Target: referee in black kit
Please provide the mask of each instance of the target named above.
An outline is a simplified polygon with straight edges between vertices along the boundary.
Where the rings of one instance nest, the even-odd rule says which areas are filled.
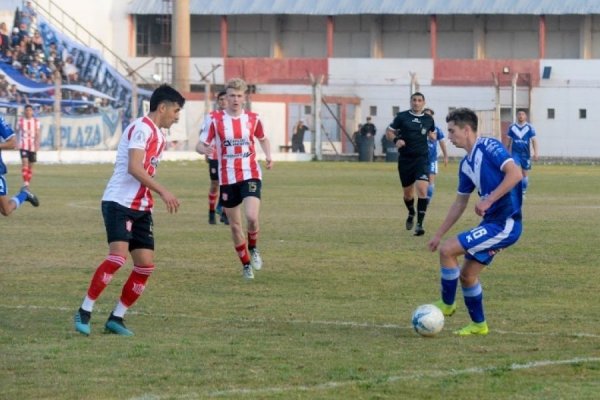
[[[423,223],[428,203],[427,196],[429,168],[428,157],[428,134],[435,131],[435,126],[433,118],[423,112],[425,105],[425,97],[421,92],[416,92],[410,96],[410,110],[398,113],[387,129],[386,134],[389,140],[393,141],[398,149],[399,154],[398,161],[398,171],[403,190],[403,197],[408,213],[406,224],[406,229],[411,230],[414,225],[415,210],[414,205],[414,190],[416,185],[417,201],[417,220],[414,235],[419,236],[424,235]]]

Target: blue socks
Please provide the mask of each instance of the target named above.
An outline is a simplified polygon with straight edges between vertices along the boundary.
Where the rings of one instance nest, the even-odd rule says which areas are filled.
[[[23,192],[25,191],[21,191],[15,195],[12,199],[15,203],[16,204],[16,208],[19,208],[21,204],[25,202],[27,198],[27,193]]]
[[[460,275],[460,271],[459,267],[453,268],[442,267],[440,267],[441,283],[441,297],[443,302],[448,305],[451,305],[455,303],[456,292],[458,281]]]
[[[474,286],[470,287],[462,287],[464,297],[464,301],[467,308],[470,316],[473,322],[480,323],[485,321],[483,306],[483,300],[482,287],[479,281]]]

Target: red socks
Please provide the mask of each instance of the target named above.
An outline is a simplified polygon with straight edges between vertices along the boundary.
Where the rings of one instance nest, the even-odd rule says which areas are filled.
[[[112,279],[115,272],[125,263],[126,259],[123,257],[116,255],[109,254],[105,260],[100,264],[95,273],[90,284],[87,294],[90,299],[96,300]]]
[[[255,248],[258,239],[258,235],[259,231],[252,231],[254,232],[249,231],[247,232],[248,236],[248,247],[251,249]]]
[[[29,167],[22,167],[22,174],[23,182],[27,185],[30,183],[32,175],[32,169]]]
[[[218,193],[209,192],[208,197],[209,207],[209,211],[215,211],[216,205],[217,203]]]
[[[120,300],[126,307],[131,307],[144,291],[148,279],[154,270],[154,265],[148,265],[146,266],[134,266],[133,270],[123,288]]]
[[[243,265],[249,264],[250,262],[250,258],[246,245],[246,243],[242,243],[241,245],[235,247],[237,253]]]

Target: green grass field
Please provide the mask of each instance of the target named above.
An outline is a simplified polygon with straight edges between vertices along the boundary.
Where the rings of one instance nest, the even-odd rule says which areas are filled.
[[[158,179],[183,201],[178,215],[168,215],[159,199],[155,215],[156,269],[143,296],[127,315],[127,325],[137,334],[130,339],[102,333],[104,324],[132,267],[130,258],[95,305],[90,338],[74,333],[72,321],[94,270],[108,252],[99,204],[112,165],[36,165],[32,185],[42,204],[37,210],[26,204],[9,218],[0,218],[0,399],[203,399],[207,398],[288,399],[597,399],[600,392],[600,252],[597,245],[600,220],[600,170],[598,166],[535,165],[524,209],[524,233],[517,245],[501,253],[482,277],[487,318],[491,331],[488,336],[459,338],[451,333],[469,321],[459,290],[459,309],[436,338],[420,338],[409,325],[414,307],[438,299],[439,275],[438,255],[427,250],[425,243],[441,222],[455,196],[456,164],[441,168],[436,193],[425,223],[426,235],[417,239],[404,229],[405,210],[394,163],[280,163],[265,172],[259,245],[265,264],[252,283],[244,282],[227,226],[206,224],[208,172],[204,162],[161,163]],[[466,213],[451,234],[477,224],[473,197]],[[7,177],[11,195],[20,185],[19,166],[11,165]]]

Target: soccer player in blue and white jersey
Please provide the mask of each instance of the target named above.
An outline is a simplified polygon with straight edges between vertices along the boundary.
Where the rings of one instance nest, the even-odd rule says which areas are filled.
[[[7,172],[7,168],[2,159],[1,150],[14,149],[16,144],[16,137],[14,132],[12,129],[6,122],[2,116],[0,116],[0,213],[4,216],[9,216],[12,212],[18,208],[26,201],[30,202],[35,207],[39,207],[39,202],[36,196],[27,189],[27,187],[23,187],[14,197],[10,198],[7,195],[7,183],[4,176]]]
[[[456,311],[455,299],[458,282],[460,280],[465,304],[471,318],[472,322],[454,333],[462,336],[471,335],[486,335],[489,331],[483,308],[483,292],[479,277],[480,272],[491,263],[495,255],[501,250],[513,244],[519,239],[522,230],[521,217],[522,192],[520,182],[523,176],[520,169],[501,142],[493,138],[477,137],[478,119],[472,109],[460,108],[450,112],[446,119],[449,140],[457,147],[466,150],[467,154],[459,163],[459,179],[456,199],[450,208],[444,221],[428,244],[430,250],[434,251],[439,248],[441,270],[441,299],[435,303],[447,317]],[[470,196],[475,189],[481,197],[475,206],[474,212],[483,218],[479,225],[445,241],[440,245],[443,236],[459,219],[467,207]],[[458,257],[464,255],[464,260],[462,268],[458,265]]]
[[[509,126],[507,134],[508,141],[507,146],[512,156],[521,167],[523,176],[522,184],[524,196],[528,186],[528,171],[532,168],[531,159],[537,162],[538,156],[536,134],[535,130],[531,124],[527,120],[527,115],[526,111],[521,109],[517,113],[517,122]]]
[[[448,162],[448,158],[446,146],[444,140],[445,136],[442,130],[435,124],[435,132],[429,132],[428,137],[429,159],[429,185],[427,191],[427,197],[428,203],[430,203],[434,193],[435,187],[435,178],[438,172],[438,143],[443,155],[444,166],[447,166]],[[433,117],[435,112],[429,108],[425,108],[423,112]]]

